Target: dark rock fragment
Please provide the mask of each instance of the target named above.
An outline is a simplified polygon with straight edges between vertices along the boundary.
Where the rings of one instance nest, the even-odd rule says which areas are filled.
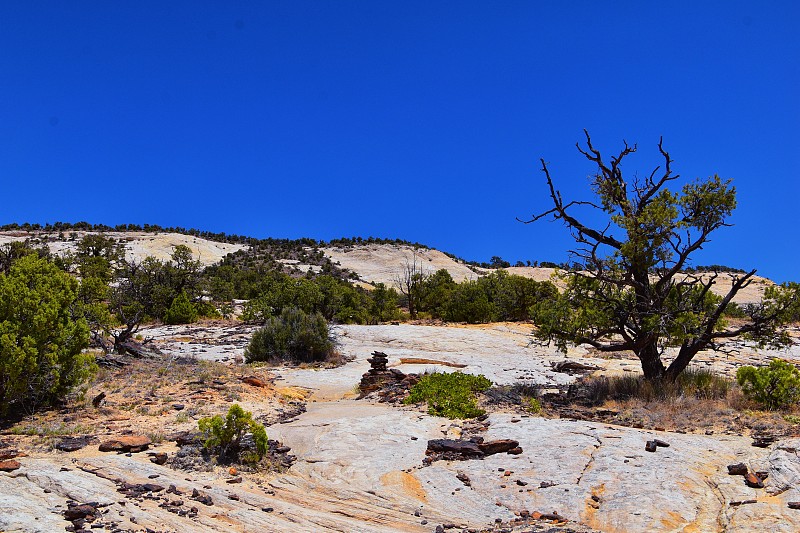
[[[201,503],[205,505],[209,506],[213,505],[213,501],[210,496],[193,488],[192,499]]]
[[[467,440],[449,439],[433,439],[428,441],[426,454],[437,453],[445,453],[449,452],[463,456],[470,457],[483,457],[484,453],[476,443]]]
[[[489,441],[478,444],[479,449],[486,455],[491,455],[499,453],[507,452],[516,448],[519,447],[519,442],[511,439],[500,439],[502,440]]]
[[[66,452],[73,452],[83,448],[92,442],[97,440],[93,437],[65,437],[55,444],[55,449]]]
[[[92,403],[93,407],[98,408],[106,397],[106,392],[102,392],[96,396],[92,399]]]
[[[93,506],[89,504],[69,504],[67,510],[64,511],[65,518],[69,521],[74,521],[84,519],[88,517],[94,517],[97,513],[97,509]]]
[[[656,451],[657,447],[656,443],[653,441],[647,441],[646,443],[645,450],[652,453]]]
[[[727,466],[728,474],[731,475],[741,475],[743,476],[747,474],[749,470],[747,466],[743,463],[738,463],[736,464],[732,464]]]
[[[756,447],[765,448],[770,446],[776,440],[775,436],[767,435],[757,436],[753,437],[752,446]]]

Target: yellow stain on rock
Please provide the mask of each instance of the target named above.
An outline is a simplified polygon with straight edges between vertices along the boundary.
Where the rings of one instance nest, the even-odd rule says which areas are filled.
[[[275,394],[284,397],[282,398],[293,400],[305,400],[310,394],[310,390],[299,387],[288,386],[286,387],[280,387],[275,389]]]
[[[389,472],[381,476],[380,480],[383,485],[387,487],[393,487],[399,489],[402,493],[424,502],[427,498],[426,494],[421,484],[417,478],[406,472],[397,470]]]

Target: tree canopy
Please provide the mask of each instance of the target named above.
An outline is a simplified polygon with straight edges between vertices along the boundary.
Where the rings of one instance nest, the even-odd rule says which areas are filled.
[[[55,403],[74,388],[85,382],[95,370],[94,357],[81,351],[88,345],[89,329],[84,319],[73,316],[78,284],[76,280],[36,254],[26,254],[11,264],[8,274],[0,273],[0,415],[10,408],[22,407],[31,408]]]
[[[660,140],[657,146],[663,163],[644,177],[624,178],[622,165],[638,148],[625,142],[618,153],[607,159],[594,146],[587,131],[585,145],[577,144],[579,152],[595,167],[589,183],[596,199],[592,201],[564,200],[555,185],[545,159],[540,160],[553,207],[524,222],[529,223],[548,217],[562,221],[568,228],[577,245],[571,252],[583,266],[564,275],[565,290],[555,299],[541,302],[534,308],[534,320],[539,325],[536,334],[543,341],[554,341],[564,350],[567,342],[586,343],[602,351],[632,350],[640,360],[645,378],[675,380],[698,352],[705,349],[721,349],[725,339],[744,336],[762,343],[780,344],[788,340],[779,327],[797,313],[800,289],[797,284],[768,288],[761,304],[744,306],[744,318],[735,323],[726,320],[725,312],[735,296],[752,282],[755,270],[732,274],[731,288],[721,297],[711,291],[719,276],[718,272],[702,275],[690,272],[691,259],[716,230],[730,225],[727,220],[736,206],[736,192],[731,181],[714,176],[685,183],[678,189],[671,188],[680,177],[672,169],[673,161]],[[666,347],[677,347],[677,354],[667,367],[662,360]]]

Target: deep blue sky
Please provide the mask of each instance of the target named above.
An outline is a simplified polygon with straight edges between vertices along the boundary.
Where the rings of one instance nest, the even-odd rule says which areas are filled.
[[[566,260],[571,241],[562,225],[546,222],[526,226],[514,220],[550,207],[537,158],[544,156],[566,197],[589,198],[588,165],[573,147],[587,127],[597,145],[608,152],[619,149],[623,138],[640,146],[624,170],[644,174],[657,162],[656,142],[661,134],[681,176],[734,178],[739,201],[732,228],[721,230],[696,261],[756,269],[777,280],[800,280],[797,227],[800,193],[800,4],[796,2],[408,2],[338,1],[230,2],[36,2],[8,0],[0,3],[0,178],[3,194],[0,223],[72,221],[174,225],[258,236],[331,238],[356,235],[405,238],[482,262],[497,254],[508,260]]]

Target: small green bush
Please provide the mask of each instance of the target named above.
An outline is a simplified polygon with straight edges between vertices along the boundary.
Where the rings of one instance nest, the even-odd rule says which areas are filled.
[[[197,309],[189,299],[185,292],[181,292],[178,296],[175,297],[165,315],[164,320],[165,324],[186,324],[196,322],[198,315]]]
[[[267,453],[268,447],[267,436],[264,426],[254,421],[251,412],[247,412],[237,404],[233,404],[224,419],[219,415],[203,418],[198,421],[198,427],[205,437],[204,444],[206,449],[216,452],[221,459],[226,460],[238,458],[241,448],[242,439],[248,431],[252,434],[258,460]]]
[[[287,308],[282,311],[280,316],[269,318],[263,328],[256,331],[245,351],[245,359],[248,363],[257,361],[278,362],[284,361],[301,362],[311,362],[324,361],[334,355],[335,348],[327,322],[320,313],[314,313],[308,314],[297,308]]]
[[[783,360],[773,359],[767,367],[756,368],[751,366],[743,366],[737,370],[736,378],[746,397],[755,401],[768,409],[777,409],[784,408],[800,400],[800,371],[793,365]]]
[[[424,375],[417,384],[412,387],[410,394],[403,402],[407,404],[427,402],[429,414],[454,419],[472,418],[483,415],[485,411],[477,407],[475,393],[488,390],[492,384],[485,376],[466,374],[459,372],[452,373],[435,373]]]

